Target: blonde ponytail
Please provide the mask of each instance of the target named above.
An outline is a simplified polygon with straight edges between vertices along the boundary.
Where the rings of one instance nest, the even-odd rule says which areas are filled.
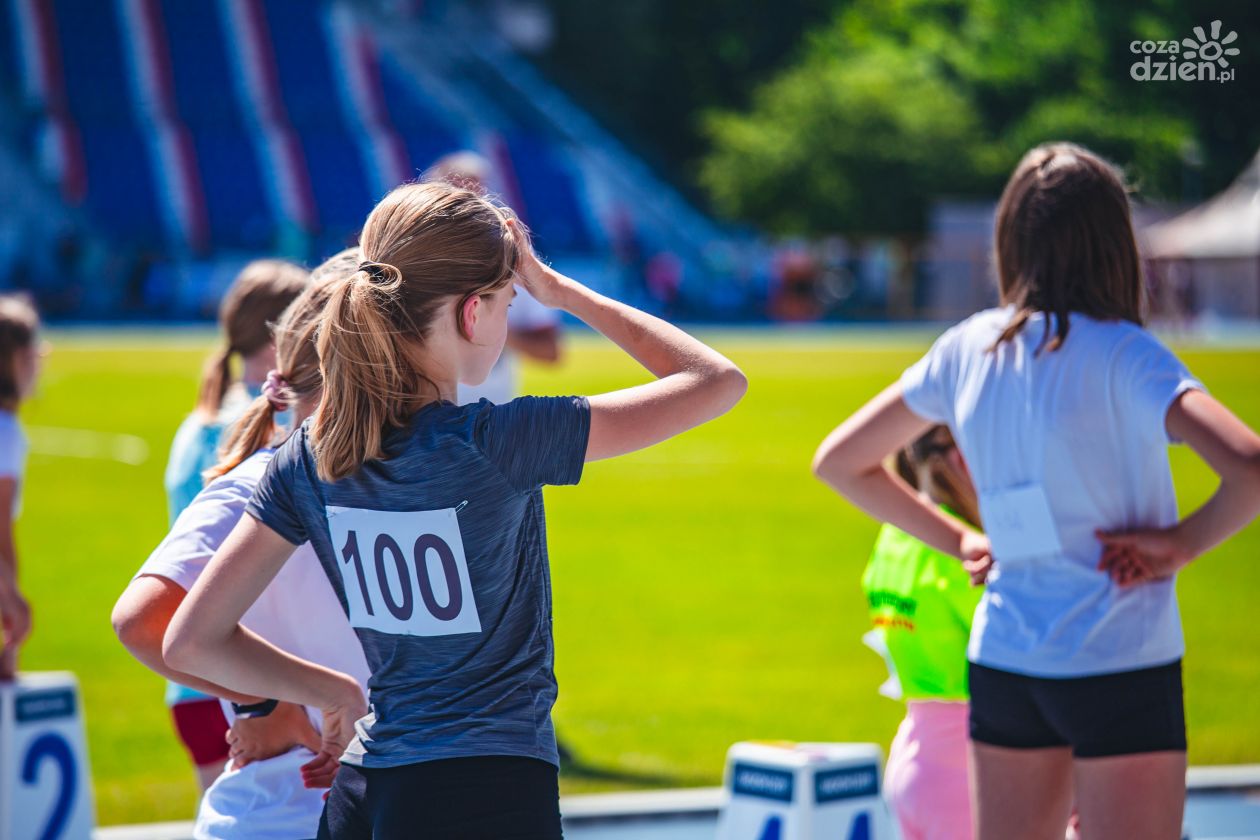
[[[367,265],[333,291],[316,344],[328,389],[314,423],[313,434],[316,444],[317,473],[322,480],[331,482],[356,472],[366,460],[383,457],[382,438],[385,428],[405,425],[410,397],[419,397],[424,386],[437,390],[407,359],[402,335],[395,325],[395,320],[411,320],[400,308],[399,289],[403,283],[401,272],[393,265]]]
[[[261,396],[254,400],[244,414],[233,424],[221,449],[218,463],[204,472],[203,479],[208,482],[230,471],[258,451],[272,444],[278,432],[275,422],[276,409],[267,397]]]
[[[404,427],[415,410],[440,397],[438,387],[417,365],[415,349],[424,341],[442,305],[499,290],[510,284],[519,257],[517,235],[507,221],[511,214],[478,194],[443,183],[406,184],[387,195],[371,213],[361,234],[363,261],[353,275],[337,284],[330,297],[318,335],[317,348],[326,389],[311,429],[318,478],[329,483],[355,473],[368,460],[384,458],[383,439],[387,429]],[[461,306],[456,306],[457,325],[464,336]]]
[[[219,412],[226,394],[232,383],[231,360],[233,353],[229,346],[225,346],[207,361],[203,371],[198,398],[195,410],[206,422],[212,422]]]

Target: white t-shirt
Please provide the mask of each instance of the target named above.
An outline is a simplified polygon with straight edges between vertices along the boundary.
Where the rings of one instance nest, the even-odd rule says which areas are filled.
[[[282,649],[313,662],[350,674],[366,688],[369,671],[361,646],[310,544],[300,546],[242,619],[242,624]],[[296,748],[289,753],[236,770],[226,768],[202,797],[195,828],[195,837],[256,840],[315,836],[323,806],[323,790],[304,789],[298,768],[314,755],[304,748]],[[269,449],[253,455],[235,469],[209,484],[178,517],[171,531],[136,575],[158,575],[190,590],[223,540],[237,524],[273,453]],[[318,710],[308,708],[308,714],[318,730],[322,719]],[[225,703],[225,714],[232,720],[230,705]]]
[[[1178,516],[1168,456],[1167,409],[1186,390],[1203,388],[1172,353],[1140,326],[1071,315],[1067,341],[1056,351],[1033,355],[1043,338],[1046,316],[1034,315],[1014,341],[987,352],[1014,313],[1010,308],[983,311],[945,332],[924,358],[901,375],[902,397],[915,414],[949,426],[968,465],[980,499],[981,516],[996,562],[973,625],[968,658],[987,667],[1042,677],[1078,677],[1153,667],[1179,660],[1184,648],[1173,579],[1123,589],[1096,568],[1102,548],[1093,531],[1172,525]]]
[[[514,352],[505,348],[486,380],[478,386],[458,385],[457,404],[464,405],[476,402],[484,398],[497,405],[509,402],[518,395],[518,367]],[[556,311],[540,303],[520,286],[508,312],[508,330],[535,330],[555,326],[559,321]]]
[[[12,514],[15,519],[21,510],[21,492],[28,450],[28,443],[17,417],[11,412],[0,409],[0,478],[13,478],[16,486],[12,506]]]

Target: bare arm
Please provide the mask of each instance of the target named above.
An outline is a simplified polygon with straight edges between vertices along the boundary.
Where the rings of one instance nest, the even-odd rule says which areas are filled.
[[[359,694],[359,689],[351,678],[287,653],[240,625],[240,620],[293,552],[296,547],[248,514],[242,517],[171,618],[164,640],[162,655],[168,666],[248,695],[273,698],[321,708],[344,699],[349,685]]]
[[[568,311],[616,343],[657,379],[650,383],[590,397],[591,425],[586,461],[609,458],[646,448],[718,417],[734,406],[747,390],[747,379],[735,364],[721,354],[667,322],[599,294],[545,266],[528,250],[521,271],[521,281],[539,302]]]
[[[359,684],[351,677],[284,652],[238,624],[242,616],[274,578],[296,547],[247,513],[225,540],[171,619],[163,645],[163,658],[170,666],[247,694],[268,697],[321,709],[323,713],[322,746],[317,758],[302,768],[308,787],[314,778],[327,777],[353,735],[355,723],[368,709]]]
[[[143,575],[130,582],[113,609],[111,620],[115,631],[120,641],[134,657],[151,670],[175,682],[193,689],[240,704],[252,704],[264,698],[239,693],[191,674],[176,670],[168,665],[162,655],[163,640],[171,619],[188,593],[181,586],[168,578],[156,575]]]
[[[1205,504],[1170,528],[1138,530],[1098,535],[1104,544],[1104,555],[1100,567],[1108,570],[1117,581],[1125,585],[1170,576],[1199,556],[1226,540],[1260,515],[1260,437],[1221,403],[1202,391],[1190,390],[1181,395],[1170,407],[1166,420],[1166,428],[1171,436],[1188,444],[1221,479],[1217,490]]]
[[[178,583],[158,575],[143,575],[130,583],[113,609],[112,621],[116,634],[129,652],[150,669],[180,684],[229,701],[246,705],[259,702],[264,698],[245,695],[169,667],[162,656],[163,638],[172,616],[188,594]],[[270,716],[253,720],[235,720],[227,736],[230,754],[235,767],[283,754],[298,744],[317,752],[320,747],[319,734],[311,725],[303,706],[282,702]]]
[[[900,385],[895,383],[887,388],[845,421],[824,439],[815,456],[813,470],[818,477],[854,504],[875,518],[890,523],[937,549],[971,562],[980,562],[988,555],[987,540],[959,520],[944,514],[918,494],[898,476],[884,467],[885,458],[932,426],[910,410],[902,398]]]
[[[3,647],[0,651],[0,679],[12,678],[16,669],[17,650],[29,635],[31,627],[30,607],[22,593],[17,578],[17,559],[13,528],[12,510],[17,488],[16,478],[0,478],[0,619],[3,631]]]

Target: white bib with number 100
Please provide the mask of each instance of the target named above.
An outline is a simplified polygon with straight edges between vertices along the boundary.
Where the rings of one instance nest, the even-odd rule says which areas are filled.
[[[435,636],[481,632],[480,623],[455,508],[433,511],[391,512],[332,506],[326,507],[332,542],[337,554],[352,627],[402,635]]]

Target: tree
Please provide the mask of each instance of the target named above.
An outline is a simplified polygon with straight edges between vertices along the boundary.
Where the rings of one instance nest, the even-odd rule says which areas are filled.
[[[897,45],[883,43],[864,46],[841,60],[825,55],[820,44],[814,58],[787,72],[759,90],[747,115],[720,111],[710,116],[707,128],[714,147],[699,176],[719,209],[782,234],[845,232],[852,235],[897,233],[922,229],[930,195],[969,189],[980,137],[975,106],[959,87],[941,75],[939,65]]]
[[[857,0],[811,37],[799,61],[757,89],[748,110],[711,112],[705,123],[712,147],[701,170],[701,181],[720,210],[780,233],[824,234],[837,232],[912,236],[922,231],[930,201],[943,194],[995,195],[1020,156],[1032,146],[1048,140],[1078,141],[1125,165],[1147,194],[1176,198],[1183,188],[1188,160],[1213,128],[1193,106],[1197,96],[1221,97],[1220,89],[1141,84],[1129,76],[1134,38],[1180,39],[1186,25],[1163,6],[1139,13],[1087,0],[1051,0],[1037,4],[1006,0]],[[1249,158],[1260,139],[1254,108],[1245,116],[1230,112],[1252,137],[1237,139],[1229,174]],[[1254,17],[1239,16],[1239,26],[1254,26]]]

